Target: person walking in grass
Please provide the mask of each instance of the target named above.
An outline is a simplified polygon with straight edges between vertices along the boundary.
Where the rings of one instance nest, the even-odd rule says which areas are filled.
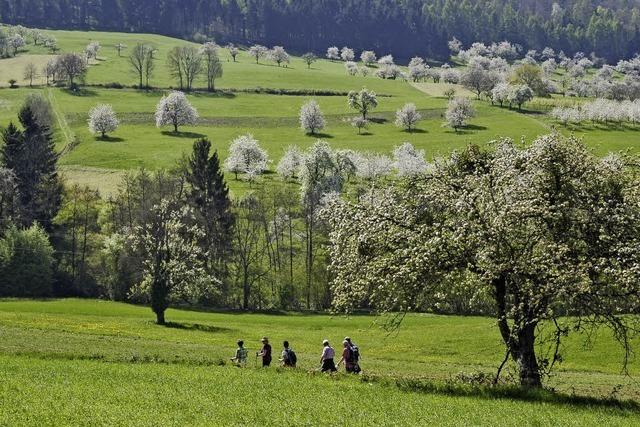
[[[259,352],[255,355],[262,358],[262,366],[265,367],[269,367],[272,360],[272,349],[268,341],[268,337],[263,337],[261,340],[263,346],[260,352]]]
[[[343,349],[341,358],[336,366],[339,367],[344,362],[346,373],[354,373],[354,367],[352,354],[351,347],[348,341],[344,339],[343,344]]]
[[[281,366],[286,367],[296,367],[297,361],[297,357],[294,351],[289,347],[289,342],[285,340],[283,343],[283,349],[280,360]]]
[[[360,351],[358,346],[353,342],[352,342],[351,338],[347,336],[343,340],[347,341],[351,351],[352,364],[353,366],[354,373],[358,373],[361,371],[359,363],[360,357]]]
[[[243,340],[238,340],[237,343],[238,347],[236,351],[235,356],[231,358],[231,362],[232,360],[236,365],[241,366],[246,366],[248,353],[247,349],[243,347],[244,343]]]
[[[337,370],[334,361],[335,353],[334,349],[330,346],[329,341],[325,339],[323,342],[323,349],[321,357],[321,372],[336,372]]]

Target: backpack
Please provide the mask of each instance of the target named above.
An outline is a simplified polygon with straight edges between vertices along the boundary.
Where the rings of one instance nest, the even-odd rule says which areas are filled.
[[[286,350],[287,356],[288,365],[292,366],[296,366],[297,361],[297,357],[295,353],[292,349],[288,349]]]
[[[352,345],[350,348],[350,355],[351,361],[355,364],[357,364],[360,356],[359,351],[359,349],[357,345]]]

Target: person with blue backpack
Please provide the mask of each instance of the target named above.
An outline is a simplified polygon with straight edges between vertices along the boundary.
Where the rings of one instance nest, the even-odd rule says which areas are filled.
[[[289,342],[285,340],[283,343],[283,349],[280,360],[282,367],[291,367],[295,368],[297,363],[297,357],[295,352],[289,347]]]

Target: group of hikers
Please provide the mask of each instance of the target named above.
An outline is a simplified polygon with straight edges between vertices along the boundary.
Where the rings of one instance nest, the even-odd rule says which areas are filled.
[[[350,337],[345,337],[343,341],[343,348],[340,360],[336,364],[334,360],[336,356],[335,351],[326,338],[322,343],[323,348],[320,360],[320,372],[336,372],[342,363],[347,373],[360,373],[361,370],[359,365],[360,351],[357,345],[352,341]],[[296,368],[297,363],[297,355],[291,347],[286,339],[283,343],[283,349],[279,360],[280,366]],[[259,352],[256,352],[256,363],[259,356],[262,362],[262,367],[270,367],[272,360],[272,348],[267,337],[261,338],[262,348]],[[238,347],[234,356],[230,359],[239,366],[247,366],[248,351],[244,346],[244,342],[240,339],[237,343]]]

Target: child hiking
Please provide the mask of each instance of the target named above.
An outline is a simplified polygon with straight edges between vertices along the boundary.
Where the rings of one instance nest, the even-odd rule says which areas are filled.
[[[285,340],[283,343],[283,349],[280,360],[281,366],[286,367],[296,367],[297,361],[297,357],[294,351],[289,346],[289,342]]]

